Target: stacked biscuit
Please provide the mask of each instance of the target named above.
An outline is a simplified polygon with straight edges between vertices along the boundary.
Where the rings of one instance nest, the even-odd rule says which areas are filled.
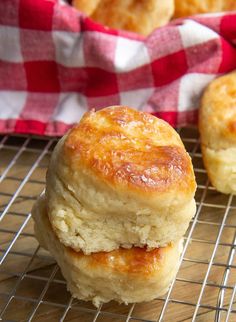
[[[146,113],[139,112],[126,107],[116,106],[103,109],[97,112],[93,111],[86,113],[80,122],[59,141],[52,155],[47,175],[46,194],[40,197],[33,209],[36,235],[41,245],[50,251],[57,261],[68,284],[68,288],[75,297],[86,300],[92,300],[95,305],[112,300],[128,303],[147,301],[164,294],[167,290],[177,271],[182,247],[182,238],[195,211],[194,196],[196,185],[191,160],[185,149],[179,136],[167,123]]]

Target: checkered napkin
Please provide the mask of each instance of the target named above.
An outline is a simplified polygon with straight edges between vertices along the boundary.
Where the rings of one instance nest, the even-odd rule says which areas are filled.
[[[30,133],[42,135],[63,135],[70,126],[79,120],[85,111],[93,107],[100,108],[106,106],[119,104],[126,105],[155,114],[175,126],[196,122],[200,96],[206,85],[219,74],[233,70],[236,66],[236,13],[231,13],[197,16],[187,19],[177,20],[164,27],[155,30],[150,36],[145,38],[135,34],[108,29],[92,21],[69,5],[57,0],[0,0],[0,133]]]

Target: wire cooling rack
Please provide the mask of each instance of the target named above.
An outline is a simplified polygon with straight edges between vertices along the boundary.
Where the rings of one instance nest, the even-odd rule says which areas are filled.
[[[236,239],[236,196],[219,194],[209,183],[203,165],[199,145],[198,131],[193,128],[181,128],[179,132],[192,158],[198,185],[196,196],[197,206],[197,212],[190,225],[185,237],[185,244],[179,271],[167,294],[162,298],[158,298],[151,302],[133,305],[119,305],[113,302],[103,305],[97,309],[89,302],[85,302],[72,299],[70,295],[66,290],[66,285],[58,267],[48,253],[39,247],[38,243],[34,237],[33,224],[30,213],[32,205],[44,187],[46,170],[51,152],[56,143],[57,139],[41,138],[26,136],[0,136],[0,266],[0,321],[77,321],[81,322],[98,321],[108,322],[135,321],[236,321],[236,259],[235,255]]]

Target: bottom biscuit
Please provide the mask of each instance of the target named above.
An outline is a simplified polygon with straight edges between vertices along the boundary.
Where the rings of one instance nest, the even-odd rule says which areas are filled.
[[[134,247],[130,249],[125,249],[121,248],[110,252],[102,252],[85,255],[81,252],[76,252],[60,243],[51,226],[47,214],[44,196],[41,196],[34,207],[32,213],[35,223],[35,234],[41,246],[48,250],[55,259],[60,267],[63,275],[67,282],[67,288],[71,292],[73,297],[87,301],[91,300],[95,306],[114,300],[120,303],[131,303],[149,301],[166,293],[177,272],[179,264],[179,260],[182,249],[182,240],[178,243],[162,248],[157,248],[149,252],[144,248]]]

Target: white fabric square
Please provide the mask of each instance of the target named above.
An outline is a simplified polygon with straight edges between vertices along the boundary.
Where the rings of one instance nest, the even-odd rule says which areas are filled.
[[[148,53],[148,51],[144,43],[143,42],[130,39],[126,39],[121,37],[119,37],[117,41],[117,45],[115,55],[115,68],[117,72],[121,72],[125,71],[126,72],[138,67],[145,65],[150,63],[150,57]]]
[[[84,59],[83,40],[83,38],[82,33],[76,33],[65,31],[53,31],[52,35],[55,46],[56,52],[56,61],[61,64],[68,67],[84,67],[85,63]]]
[[[88,110],[87,105],[86,99],[83,95],[75,93],[68,93],[64,94],[60,94],[60,96],[58,106],[53,116],[53,120],[55,121],[59,121],[63,122],[67,124],[70,124],[78,122],[86,111]]]
[[[134,91],[121,92],[120,95],[120,104],[123,105],[128,106],[141,110],[142,106],[147,102],[153,93],[154,89],[152,88],[147,88],[149,89],[132,90]]]
[[[216,76],[217,75],[201,74],[197,73],[194,73],[183,76],[180,82],[179,95],[178,107],[178,111],[185,111],[191,109],[196,109],[199,107],[200,103],[200,99],[205,88]]]
[[[4,61],[17,63],[23,61],[22,52],[21,54],[20,37],[19,28],[7,26],[0,26],[0,59]]]
[[[182,26],[179,27],[179,29],[182,41],[185,48],[200,44],[202,44],[205,42],[215,39],[219,38],[219,36],[217,33],[210,29],[192,20],[187,19]]]
[[[0,91],[0,119],[13,119],[18,118],[22,111],[26,102],[27,93],[26,92],[16,91]]]

